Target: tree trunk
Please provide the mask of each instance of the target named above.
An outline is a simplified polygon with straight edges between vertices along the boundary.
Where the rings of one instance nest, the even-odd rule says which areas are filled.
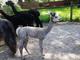
[[[80,8],[80,0],[78,0],[78,8]]]

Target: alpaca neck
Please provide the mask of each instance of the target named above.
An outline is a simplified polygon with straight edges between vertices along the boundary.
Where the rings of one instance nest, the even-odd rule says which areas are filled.
[[[15,15],[16,14],[18,13],[18,12],[15,7],[14,5],[10,5]]]
[[[7,19],[9,19],[10,16],[5,13],[6,12],[0,11],[1,14]]]
[[[49,31],[50,33],[50,29],[51,30],[53,26],[53,22],[50,21],[48,25],[48,28],[47,26],[45,33],[46,31],[46,35]]]

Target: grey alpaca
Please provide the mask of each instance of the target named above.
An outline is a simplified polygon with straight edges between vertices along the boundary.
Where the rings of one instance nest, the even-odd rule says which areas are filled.
[[[37,27],[24,26],[26,27],[19,26],[16,30],[16,33],[20,42],[19,45],[20,43],[19,49],[21,54],[21,58],[22,58],[22,54],[23,46],[28,53],[29,53],[26,47],[28,42],[28,37],[38,38],[39,40],[39,44],[40,48],[41,56],[43,56],[43,41],[45,37],[48,33],[49,31],[50,33],[51,28],[52,28],[54,23],[53,20],[55,19],[59,19],[58,16],[56,16],[55,12],[53,17],[55,17],[53,19],[49,21],[48,26],[43,28]]]

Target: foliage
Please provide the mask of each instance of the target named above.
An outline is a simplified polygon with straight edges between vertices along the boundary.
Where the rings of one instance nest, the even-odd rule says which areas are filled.
[[[38,11],[40,11],[40,20],[44,22],[48,22],[49,20],[49,14],[47,12],[49,11],[46,9],[42,9]]]
[[[10,6],[6,5],[3,5],[2,7],[3,11],[9,15],[13,15],[13,12]]]
[[[7,13],[9,15],[14,15],[13,11],[11,7],[7,5],[3,5],[2,8],[6,14]],[[21,7],[18,5],[14,6],[16,7],[17,11],[22,11]]]

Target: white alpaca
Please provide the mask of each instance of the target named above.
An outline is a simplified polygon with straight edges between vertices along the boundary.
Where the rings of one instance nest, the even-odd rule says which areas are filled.
[[[19,48],[21,55],[22,58],[22,54],[23,46],[28,53],[29,53],[26,47],[28,42],[28,37],[38,38],[39,39],[39,43],[41,55],[43,55],[43,49],[42,44],[43,46],[43,40],[48,33],[51,29],[53,26],[53,20],[50,20],[49,25],[48,23],[48,27],[41,28],[39,27],[34,27],[26,26],[24,27],[20,26],[16,29],[16,33],[20,42],[19,45],[20,43]],[[57,17],[55,13],[54,12],[55,16],[54,14],[54,19],[59,19],[58,16]]]
[[[50,16],[50,19],[53,20],[54,23],[61,21],[55,18],[54,20],[54,16],[58,17],[56,16],[58,16],[59,19],[60,17],[58,13],[51,12],[48,12]]]

